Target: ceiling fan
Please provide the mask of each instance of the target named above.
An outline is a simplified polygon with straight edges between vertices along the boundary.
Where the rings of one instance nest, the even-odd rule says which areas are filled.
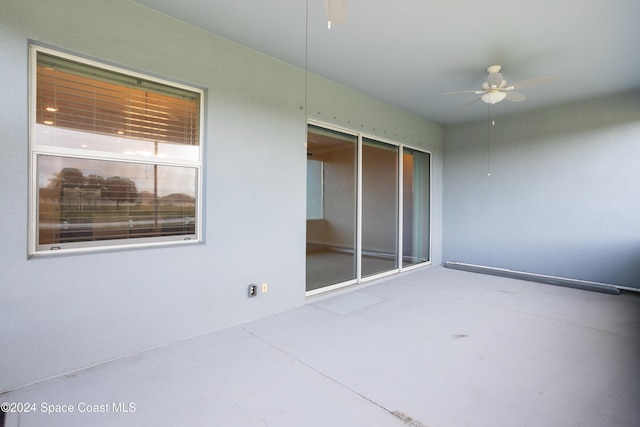
[[[332,24],[339,24],[345,21],[346,17],[347,7],[347,0],[325,0],[325,7],[328,19],[328,29],[331,29]]]
[[[500,72],[502,67],[499,65],[492,65],[487,68],[488,76],[487,80],[481,84],[481,90],[472,90],[452,92],[445,93],[445,95],[456,94],[474,94],[481,95],[464,106],[469,106],[480,100],[488,104],[494,104],[503,100],[518,102],[524,101],[527,97],[519,92],[513,90],[547,83],[556,79],[552,76],[543,77],[520,81],[515,83],[508,84]]]

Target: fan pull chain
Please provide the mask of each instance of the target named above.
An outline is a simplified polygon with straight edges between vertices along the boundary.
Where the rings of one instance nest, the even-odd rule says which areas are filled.
[[[488,102],[488,115],[487,138],[487,176],[491,176],[491,128],[495,125],[495,121],[493,120],[492,109],[492,104]]]

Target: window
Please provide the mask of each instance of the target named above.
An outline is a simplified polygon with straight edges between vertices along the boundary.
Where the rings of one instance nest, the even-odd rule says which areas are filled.
[[[192,242],[201,240],[202,110],[201,105],[202,91],[57,52],[40,47],[31,46],[30,110],[30,254],[57,253],[111,247]]]

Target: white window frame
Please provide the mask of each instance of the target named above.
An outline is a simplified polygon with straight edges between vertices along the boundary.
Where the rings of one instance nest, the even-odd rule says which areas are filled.
[[[205,93],[203,89],[159,78],[146,74],[115,66],[37,45],[29,45],[29,200],[28,223],[28,256],[45,256],[63,254],[159,246],[192,244],[203,242],[203,170],[204,148],[204,105]],[[37,82],[37,56],[39,52],[45,53],[91,66],[137,78],[193,92],[199,94],[198,129],[198,158],[194,160],[154,157],[133,153],[113,153],[38,144],[36,128]],[[96,240],[78,243],[57,244],[47,248],[38,247],[38,212],[39,198],[38,191],[37,160],[39,155],[46,155],[84,159],[164,166],[189,167],[196,170],[195,221],[195,238],[180,235],[168,236],[143,237],[128,239]]]

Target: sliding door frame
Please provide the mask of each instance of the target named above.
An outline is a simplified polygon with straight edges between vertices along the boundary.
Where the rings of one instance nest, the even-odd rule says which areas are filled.
[[[403,272],[432,265],[432,161],[432,153],[428,150],[372,135],[310,119],[307,122],[307,128],[311,125],[351,135],[357,136],[356,183],[356,245],[355,249],[356,275],[355,279],[326,286],[306,292],[307,297],[320,294],[356,284],[364,283]],[[362,152],[363,142],[365,138],[393,146],[397,150],[398,156],[397,185],[397,201],[398,205],[396,231],[397,235],[396,268],[368,276],[362,278],[362,213],[363,175]],[[404,152],[405,148],[424,153],[429,155],[428,187],[429,191],[429,217],[428,260],[414,265],[403,266],[403,256],[404,249],[403,245],[404,217],[403,188]]]

